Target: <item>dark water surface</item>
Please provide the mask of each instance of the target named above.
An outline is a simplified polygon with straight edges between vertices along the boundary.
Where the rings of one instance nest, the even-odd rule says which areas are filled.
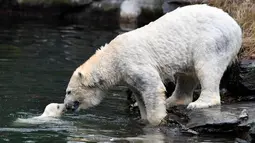
[[[53,102],[59,103],[63,102],[66,86],[73,71],[94,53],[96,49],[108,42],[121,32],[119,29],[111,26],[97,26],[94,24],[74,25],[48,24],[40,24],[32,22],[16,24],[9,23],[1,24],[0,29],[0,127],[0,142],[24,142],[28,143],[39,142],[67,142],[71,143],[78,142],[109,142],[113,141],[124,142],[150,142],[154,143],[163,142],[232,142],[235,140],[231,137],[209,136],[189,136],[181,135],[174,129],[169,129],[169,132],[163,133],[157,129],[145,128],[138,125],[134,118],[126,110],[125,96],[124,91],[114,91],[98,106],[82,112],[76,115],[69,113],[65,115],[56,123],[48,123],[36,125],[30,124],[15,124],[14,121],[18,118],[28,118],[39,115],[42,113],[46,105]]]

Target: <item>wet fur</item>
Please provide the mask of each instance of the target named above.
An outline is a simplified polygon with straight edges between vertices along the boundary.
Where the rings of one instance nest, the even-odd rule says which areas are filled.
[[[71,90],[71,94],[66,94],[65,104],[72,104],[75,100],[80,102],[79,109],[85,109],[99,104],[103,97],[106,90],[122,81],[124,81],[136,95],[136,99],[141,113],[142,119],[148,120],[150,124],[157,125],[166,115],[166,109],[178,104],[187,105],[189,109],[206,108],[211,106],[220,105],[219,86],[220,80],[227,67],[236,56],[240,49],[242,40],[242,33],[239,25],[226,13],[219,9],[205,5],[194,5],[183,7],[166,14],[154,22],[135,30],[120,35],[104,46],[82,65],[76,69],[71,78],[67,88],[67,92]],[[176,83],[176,88],[171,97],[165,100],[165,89],[164,82],[171,80]],[[202,90],[199,98],[194,102],[192,102],[194,88],[200,83]]]

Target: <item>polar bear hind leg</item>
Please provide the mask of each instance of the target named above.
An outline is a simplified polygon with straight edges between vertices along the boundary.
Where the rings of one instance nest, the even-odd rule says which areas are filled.
[[[220,93],[219,90],[220,82],[224,72],[233,59],[234,55],[233,51],[231,51],[230,45],[225,45],[228,47],[224,48],[209,48],[212,49],[218,49],[218,51],[211,52],[212,54],[207,56],[203,56],[203,54],[197,55],[195,59],[194,65],[196,74],[201,85],[201,92],[199,98],[195,101],[189,104],[187,108],[190,109],[203,108],[207,108],[213,106],[222,104],[221,103]],[[208,42],[207,47],[212,46],[217,46],[222,44],[216,43],[209,44]]]
[[[195,88],[196,88],[198,84],[198,80],[196,76],[193,74],[183,74],[181,73],[176,75],[176,86],[174,91],[170,97],[166,100],[166,105],[168,110],[171,107],[179,105],[187,105],[192,102],[193,98],[193,92]]]
[[[139,94],[134,94],[136,101],[138,105],[141,117],[142,120],[146,120],[147,118],[147,116],[145,106],[141,95]]]
[[[197,71],[198,76],[201,86],[201,92],[199,98],[195,101],[189,104],[187,108],[189,109],[202,108],[207,108],[213,106],[222,104],[221,103],[221,101],[219,93],[219,89],[220,81],[224,71],[222,69],[220,70],[216,67],[219,65],[215,65],[208,63],[207,64],[203,66],[203,68]]]

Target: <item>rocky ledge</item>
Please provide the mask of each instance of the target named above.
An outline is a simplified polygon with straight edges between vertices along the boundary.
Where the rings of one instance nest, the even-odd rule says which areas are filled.
[[[255,60],[253,59],[240,59],[240,62],[237,62],[231,67],[226,71],[222,79],[221,84],[221,89],[226,89],[225,91],[227,92],[222,92],[223,96],[222,98],[229,97],[229,96],[234,97],[236,101],[254,101],[255,99]]]
[[[186,107],[182,107],[182,106],[171,108],[167,117],[164,123],[162,123],[162,126],[172,127],[173,126],[179,126],[182,132],[191,134],[195,135],[204,134],[218,133],[223,134],[230,134],[235,137],[241,140],[251,141],[255,141],[255,131],[254,133],[255,127],[255,102],[244,102],[246,103],[223,104],[223,105],[210,108],[193,110],[187,110]]]

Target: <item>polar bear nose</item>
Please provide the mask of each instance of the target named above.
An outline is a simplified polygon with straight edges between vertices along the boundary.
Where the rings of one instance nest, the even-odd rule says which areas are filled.
[[[67,110],[69,110],[76,111],[74,110],[78,109],[80,103],[77,101],[73,101],[75,102],[65,104]]]

